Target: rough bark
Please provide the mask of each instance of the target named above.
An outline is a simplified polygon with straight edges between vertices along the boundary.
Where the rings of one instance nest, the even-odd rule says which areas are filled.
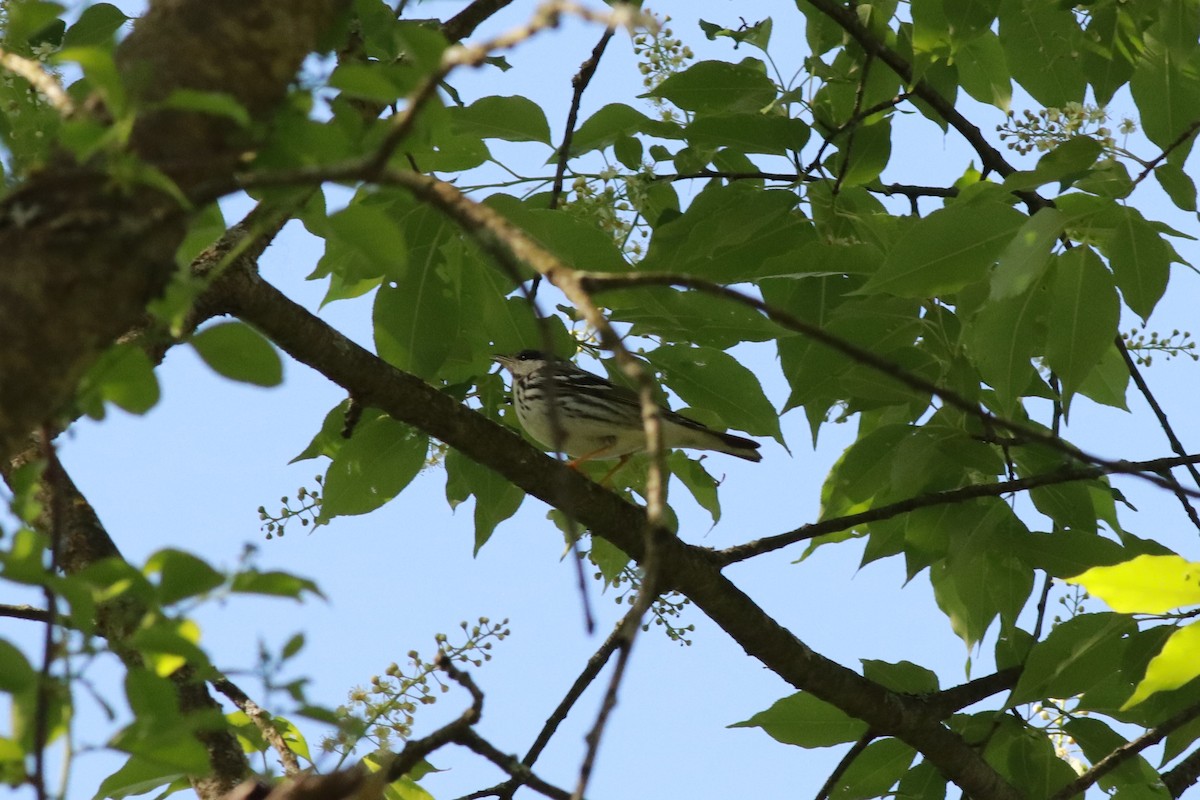
[[[148,302],[162,292],[174,269],[174,253],[185,231],[188,212],[176,198],[144,181],[114,179],[100,162],[79,166],[64,159],[37,173],[0,205],[0,342],[0,458],[9,459],[38,425],[64,413],[80,377],[114,338],[137,325]],[[116,61],[138,113],[129,145],[133,156],[171,178],[185,195],[198,181],[230,176],[249,143],[248,134],[227,116],[148,107],[181,89],[230,94],[257,121],[267,120],[301,65],[348,0],[299,0],[285,5],[264,0],[158,0],[119,48]]]

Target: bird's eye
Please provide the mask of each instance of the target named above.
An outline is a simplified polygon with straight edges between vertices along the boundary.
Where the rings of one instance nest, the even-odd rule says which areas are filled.
[[[516,356],[517,360],[521,361],[525,361],[536,360],[538,354],[530,350],[526,350],[521,352]]]

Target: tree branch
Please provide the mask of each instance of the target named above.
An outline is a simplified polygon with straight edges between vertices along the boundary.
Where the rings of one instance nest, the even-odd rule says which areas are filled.
[[[1186,464],[1200,463],[1200,455],[1186,455],[1175,458],[1166,458],[1137,462],[1113,462],[1106,467],[1096,466],[1063,470],[1030,477],[986,484],[974,484],[955,489],[928,493],[856,513],[812,523],[788,532],[736,545],[717,552],[714,557],[723,566],[779,549],[798,542],[872,522],[889,519],[921,508],[962,502],[985,497],[996,497],[1013,492],[1027,491],[1044,486],[1094,479],[1109,474],[1132,474],[1162,470]]]
[[[1163,782],[1175,799],[1179,797],[1200,779],[1200,749],[1191,753],[1170,770],[1162,775]]]
[[[23,78],[36,90],[65,118],[75,113],[75,104],[64,90],[57,79],[39,62],[0,49],[0,67]]]
[[[387,365],[278,292],[254,273],[230,270],[221,286],[227,310],[250,322],[284,350],[371,405],[446,442],[479,463],[499,472],[520,488],[563,510],[640,562],[645,557],[644,512],[524,442],[519,436],[474,412],[420,380]],[[1016,800],[1016,792],[957,735],[940,724],[917,699],[900,696],[809,649],[722,575],[708,550],[684,544],[674,537],[661,537],[659,590],[680,590],[749,653],[798,689],[803,689],[865,721],[882,735],[896,736],[923,753],[949,777],[972,794],[1000,800]]]
[[[301,770],[297,757],[269,718],[269,714],[256,703],[239,687],[224,677],[209,681],[215,689],[225,696],[243,711],[260,732],[265,740],[275,749],[278,754],[286,776],[295,777]]]
[[[849,749],[830,774],[815,796],[815,800],[827,800],[839,780],[858,757],[876,737],[872,732],[868,731]]]
[[[1181,711],[1157,727],[1150,730],[1138,738],[1122,745],[1097,762],[1087,771],[1052,795],[1049,800],[1067,800],[1083,792],[1102,777],[1135,755],[1156,744],[1173,731],[1200,716],[1200,702]]]
[[[1151,391],[1148,384],[1126,346],[1122,338],[1119,334],[1115,339],[1115,344],[1132,378],[1153,412],[1167,438],[1172,450],[1178,455],[1184,455],[1186,451],[1174,431],[1164,411]],[[1183,492],[1176,490],[1175,494],[1193,525],[1200,531],[1200,517],[1188,498]],[[1194,482],[1200,486],[1200,472],[1190,462],[1187,467]]]
[[[442,32],[450,42],[456,42],[466,38],[472,34],[478,26],[512,2],[512,0],[474,0],[469,5],[442,25]]]
[[[1056,450],[1074,460],[1099,466],[1115,472],[1125,472],[1120,465],[1128,462],[1117,461],[1090,454],[1051,433],[987,412],[958,393],[933,382],[841,337],[759,299],[706,279],[684,274],[638,272],[634,273],[609,273],[573,271],[575,281],[586,291],[593,293],[624,287],[655,286],[672,286],[688,288],[734,301],[760,311],[782,327],[802,334],[913,389],[936,396],[945,403],[980,421],[989,429],[1004,429]],[[1184,488],[1177,481],[1148,472],[1128,473],[1166,489],[1200,497],[1200,491]]]
[[[564,178],[572,141],[575,133],[575,128],[583,94],[596,72],[600,60],[616,30],[610,27],[605,30],[588,59],[581,64],[578,72],[572,80],[573,94],[566,121],[563,139],[559,149],[549,205],[551,209],[556,208],[563,191]]]
[[[114,339],[140,323],[148,301],[161,294],[174,270],[174,258],[189,216],[178,197],[145,182],[112,180],[103,166],[84,168],[55,161],[0,202],[0,249],[7,259],[0,276],[0,408],[0,460],[13,456],[30,432],[46,421],[55,426],[82,376]],[[298,69],[346,0],[299,0],[286,6],[266,0],[180,0],[170,3],[154,3],[116,50],[116,66],[133,102],[141,108],[129,136],[129,153],[166,175],[186,197],[198,182],[231,175],[247,146],[246,131],[227,116],[172,108],[161,102],[177,89],[227,93],[256,121],[266,120],[284,97]]]

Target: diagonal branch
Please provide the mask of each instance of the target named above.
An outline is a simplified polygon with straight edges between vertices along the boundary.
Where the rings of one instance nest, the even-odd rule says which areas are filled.
[[[1137,364],[1131,355],[1123,339],[1118,335],[1114,341],[1130,375],[1155,415],[1171,446],[1173,452],[1182,456],[1186,451],[1170,423],[1165,412],[1157,401]],[[1200,531],[1200,517],[1186,495],[1179,491],[1174,491],[1192,524]],[[1200,486],[1200,473],[1193,464],[1188,464],[1188,470],[1194,482]]]
[[[1200,716],[1200,702],[1179,712],[1160,725],[1148,731],[1143,735],[1118,747],[1091,767],[1076,779],[1062,788],[1049,798],[1049,800],[1068,800],[1082,793],[1102,777],[1129,759],[1161,741],[1168,734]]]
[[[549,206],[552,210],[557,207],[563,191],[564,178],[583,94],[595,74],[602,56],[616,30],[610,26],[604,32],[587,60],[582,63],[578,72],[572,80],[573,94],[565,126],[564,135],[559,150],[554,179],[550,199]]]
[[[1018,479],[985,484],[973,484],[955,489],[928,493],[856,513],[808,524],[789,532],[755,540],[718,551],[715,558],[723,565],[734,563],[802,541],[872,522],[889,519],[922,508],[963,502],[984,497],[995,497],[1014,492],[1027,491],[1044,486],[1094,479],[1109,474],[1133,474],[1141,472],[1156,472],[1178,466],[1200,463],[1200,455],[1184,455],[1179,457],[1136,462],[1115,462],[1109,467],[1084,467],[1064,470]]]
[[[645,513],[529,445],[514,433],[490,421],[413,376],[387,365],[278,292],[254,273],[239,270],[228,273],[221,286],[226,310],[255,325],[282,349],[373,406],[446,442],[477,462],[495,470],[527,492],[563,510],[637,560],[645,560]],[[1017,792],[958,735],[947,728],[916,699],[898,695],[811,650],[720,573],[708,550],[685,544],[673,536],[659,536],[659,590],[676,589],[689,598],[747,652],[798,689],[805,690],[863,720],[875,730],[907,742],[972,795],[1002,800],[1017,800]],[[459,214],[450,215],[489,251],[504,251],[509,258],[529,259],[556,276],[566,268],[521,236],[505,241],[504,228],[468,227]],[[409,176],[414,181],[428,181],[420,176]]]
[[[939,397],[943,402],[978,420],[990,429],[1004,429],[1039,444],[1045,445],[1075,460],[1096,465],[1114,472],[1123,472],[1122,461],[1108,459],[1088,453],[1052,433],[987,412],[955,391],[939,385],[815,324],[773,306],[759,299],[717,283],[690,275],[666,273],[609,273],[573,271],[576,282],[592,293],[629,286],[678,286],[731,300],[759,311],[784,328],[800,333],[862,364],[878,371],[913,389]],[[1185,488],[1173,479],[1144,471],[1130,473],[1166,489],[1200,497],[1200,491]]]

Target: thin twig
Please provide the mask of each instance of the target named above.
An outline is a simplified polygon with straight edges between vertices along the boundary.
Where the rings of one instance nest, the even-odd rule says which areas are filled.
[[[640,15],[635,9],[623,6],[610,12],[597,12],[575,3],[562,0],[553,0],[540,6],[527,23],[475,45],[453,45],[444,51],[439,67],[426,77],[408,97],[405,110],[392,118],[390,128],[377,149],[364,163],[364,173],[369,176],[382,172],[400,144],[411,132],[421,110],[436,94],[439,87],[452,71],[461,66],[480,67],[494,53],[510,50],[543,30],[556,27],[564,14],[571,14],[586,20],[600,22],[610,27],[627,25]]]
[[[450,678],[468,690],[472,698],[472,703],[458,718],[420,739],[408,741],[400,753],[395,756],[386,768],[386,782],[391,783],[408,773],[430,754],[444,745],[455,741],[461,732],[467,730],[482,717],[483,695],[468,674],[456,668],[447,656],[439,652],[434,661],[434,665],[445,672]]]
[[[594,654],[589,658],[584,668],[547,720],[522,760],[525,765],[532,767],[574,705],[596,678],[623,640],[622,628],[635,612],[630,610]]]
[[[831,190],[832,195],[837,196],[850,166],[850,159],[854,143],[859,126],[859,115],[861,110],[871,66],[874,62],[874,56],[868,52],[863,62],[862,71],[856,89],[854,107],[851,116],[852,123],[849,128],[846,143],[841,152],[842,157],[840,166]]]
[[[639,608],[645,595],[644,586],[635,603],[636,617],[631,613],[624,618],[618,630],[620,637],[617,660],[595,722],[585,737],[587,748],[580,766],[577,787],[570,796],[571,800],[583,800],[594,766],[599,747],[607,721],[617,702],[617,696],[632,649],[632,645],[640,625],[640,621],[646,610]]]
[[[458,732],[454,741],[487,759],[512,776],[514,781],[555,800],[569,800],[573,796],[564,789],[554,786],[538,776],[528,767],[511,755],[505,754],[481,736],[473,728],[465,728]]]
[[[1090,769],[1052,795],[1048,800],[1067,800],[1082,793],[1102,777],[1135,755],[1156,744],[1173,731],[1200,716],[1200,702],[1183,710],[1141,736],[1118,747],[1106,756],[1094,763]]]
[[[1095,479],[1108,474],[1134,474],[1179,466],[1186,463],[1200,463],[1200,454],[1135,462],[1114,462],[1107,466],[1080,467],[988,484],[974,484],[954,489],[928,493],[856,513],[812,523],[788,532],[751,541],[715,552],[713,556],[717,564],[727,565],[829,533],[845,530],[863,524],[889,519],[918,509],[1029,490],[1051,485]]]
[[[1172,451],[1181,456],[1186,452],[1169,421],[1166,414],[1151,391],[1149,386],[1120,335],[1115,338],[1115,344],[1125,363],[1131,377],[1155,415],[1170,444]],[[1200,530],[1200,517],[1186,495],[1179,491],[1174,491],[1193,526]],[[1200,486],[1200,473],[1194,465],[1188,463],[1187,468],[1195,483]]]
[[[572,78],[573,95],[567,117],[563,139],[559,151],[549,204],[549,208],[556,209],[561,197],[566,169],[583,94],[595,74],[600,60],[615,32],[615,28],[607,27],[587,60],[582,63],[577,74]]]
[[[1195,120],[1185,127],[1178,137],[1166,146],[1158,156],[1146,163],[1144,169],[1134,180],[1132,185],[1136,187],[1163,161],[1176,149],[1180,147],[1200,129],[1200,120]]]
[[[55,77],[40,62],[0,49],[0,67],[22,77],[50,103],[63,117],[72,115],[75,111],[74,103]]]
[[[828,800],[837,782],[845,773],[857,758],[877,736],[872,732],[867,730],[846,753],[830,774],[815,796],[815,800]]]
[[[784,328],[798,332],[856,361],[891,377],[910,388],[939,397],[943,402],[977,419],[989,428],[1001,428],[1027,437],[1037,443],[1045,445],[1079,461],[1109,468],[1114,472],[1126,472],[1117,465],[1128,462],[1115,461],[1090,454],[1052,434],[1017,421],[998,416],[984,410],[955,391],[939,385],[839,336],[756,298],[720,284],[690,275],[665,273],[609,273],[577,271],[572,278],[582,291],[593,292],[632,286],[673,286],[693,289],[714,296],[726,298],[758,310]],[[1200,497],[1200,491],[1183,488],[1174,479],[1148,473],[1130,473],[1161,487],[1185,492],[1191,496]]]
[[[27,604],[17,605],[0,604],[0,617],[6,617],[42,623],[49,623],[51,619],[50,614],[45,610]]]
[[[275,749],[279,756],[286,776],[293,777],[300,773],[301,769],[298,759],[271,720],[268,713],[257,704],[239,687],[224,677],[209,681],[211,685],[243,711],[260,732],[265,740]]]

